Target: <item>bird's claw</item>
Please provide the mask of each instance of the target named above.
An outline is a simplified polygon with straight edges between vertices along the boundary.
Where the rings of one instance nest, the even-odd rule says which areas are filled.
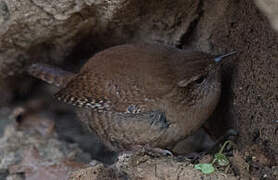
[[[168,150],[159,148],[145,147],[144,148],[145,152],[151,155],[157,154],[155,155],[170,156],[174,156],[172,152]]]

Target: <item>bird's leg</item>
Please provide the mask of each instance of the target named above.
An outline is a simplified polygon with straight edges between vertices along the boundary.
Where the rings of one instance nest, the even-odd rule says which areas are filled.
[[[144,148],[148,154],[148,151],[151,155],[153,153],[165,156],[174,156],[172,152],[166,149],[156,148],[152,147],[148,145],[145,145]]]
[[[151,147],[151,146],[147,144],[148,145],[136,145],[132,147],[132,150],[136,152],[136,151],[140,151],[147,154],[154,156],[174,156],[172,152],[168,150],[155,147]]]

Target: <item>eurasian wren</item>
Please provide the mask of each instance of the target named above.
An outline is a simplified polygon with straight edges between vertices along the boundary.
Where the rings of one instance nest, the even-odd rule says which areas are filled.
[[[148,146],[153,148],[172,149],[175,144],[180,140],[185,138],[201,126],[214,110],[218,102],[221,91],[221,77],[219,61],[224,57],[234,53],[231,53],[217,57],[196,51],[178,49],[161,45],[149,44],[128,44],[113,47],[98,53],[90,59],[82,68],[79,73],[75,74],[45,65],[39,64],[34,64],[28,68],[28,72],[35,77],[56,85],[62,88],[55,96],[58,100],[77,106],[77,111],[81,120],[89,127],[93,129],[104,143],[114,151],[127,150],[137,145]]]

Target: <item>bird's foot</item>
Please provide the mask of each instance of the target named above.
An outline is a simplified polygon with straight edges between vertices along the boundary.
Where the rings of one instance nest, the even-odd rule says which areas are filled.
[[[133,149],[136,151],[139,151],[147,154],[151,156],[174,156],[172,152],[168,150],[159,148],[155,148],[148,145],[140,146],[142,145],[137,145],[136,147],[135,145]]]
[[[146,152],[147,153],[151,155],[156,155],[161,156],[159,155],[166,156],[174,156],[172,152],[168,150],[159,148],[144,147]]]

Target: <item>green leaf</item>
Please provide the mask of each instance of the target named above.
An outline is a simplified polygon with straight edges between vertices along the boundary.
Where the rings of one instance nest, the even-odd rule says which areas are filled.
[[[200,164],[196,164],[194,167],[194,168],[202,171],[202,173],[206,174],[210,174],[214,172],[215,169],[214,168],[212,164],[210,163],[202,163]]]
[[[222,166],[227,166],[229,163],[229,161],[225,155],[221,153],[216,153],[214,157],[219,165]]]

